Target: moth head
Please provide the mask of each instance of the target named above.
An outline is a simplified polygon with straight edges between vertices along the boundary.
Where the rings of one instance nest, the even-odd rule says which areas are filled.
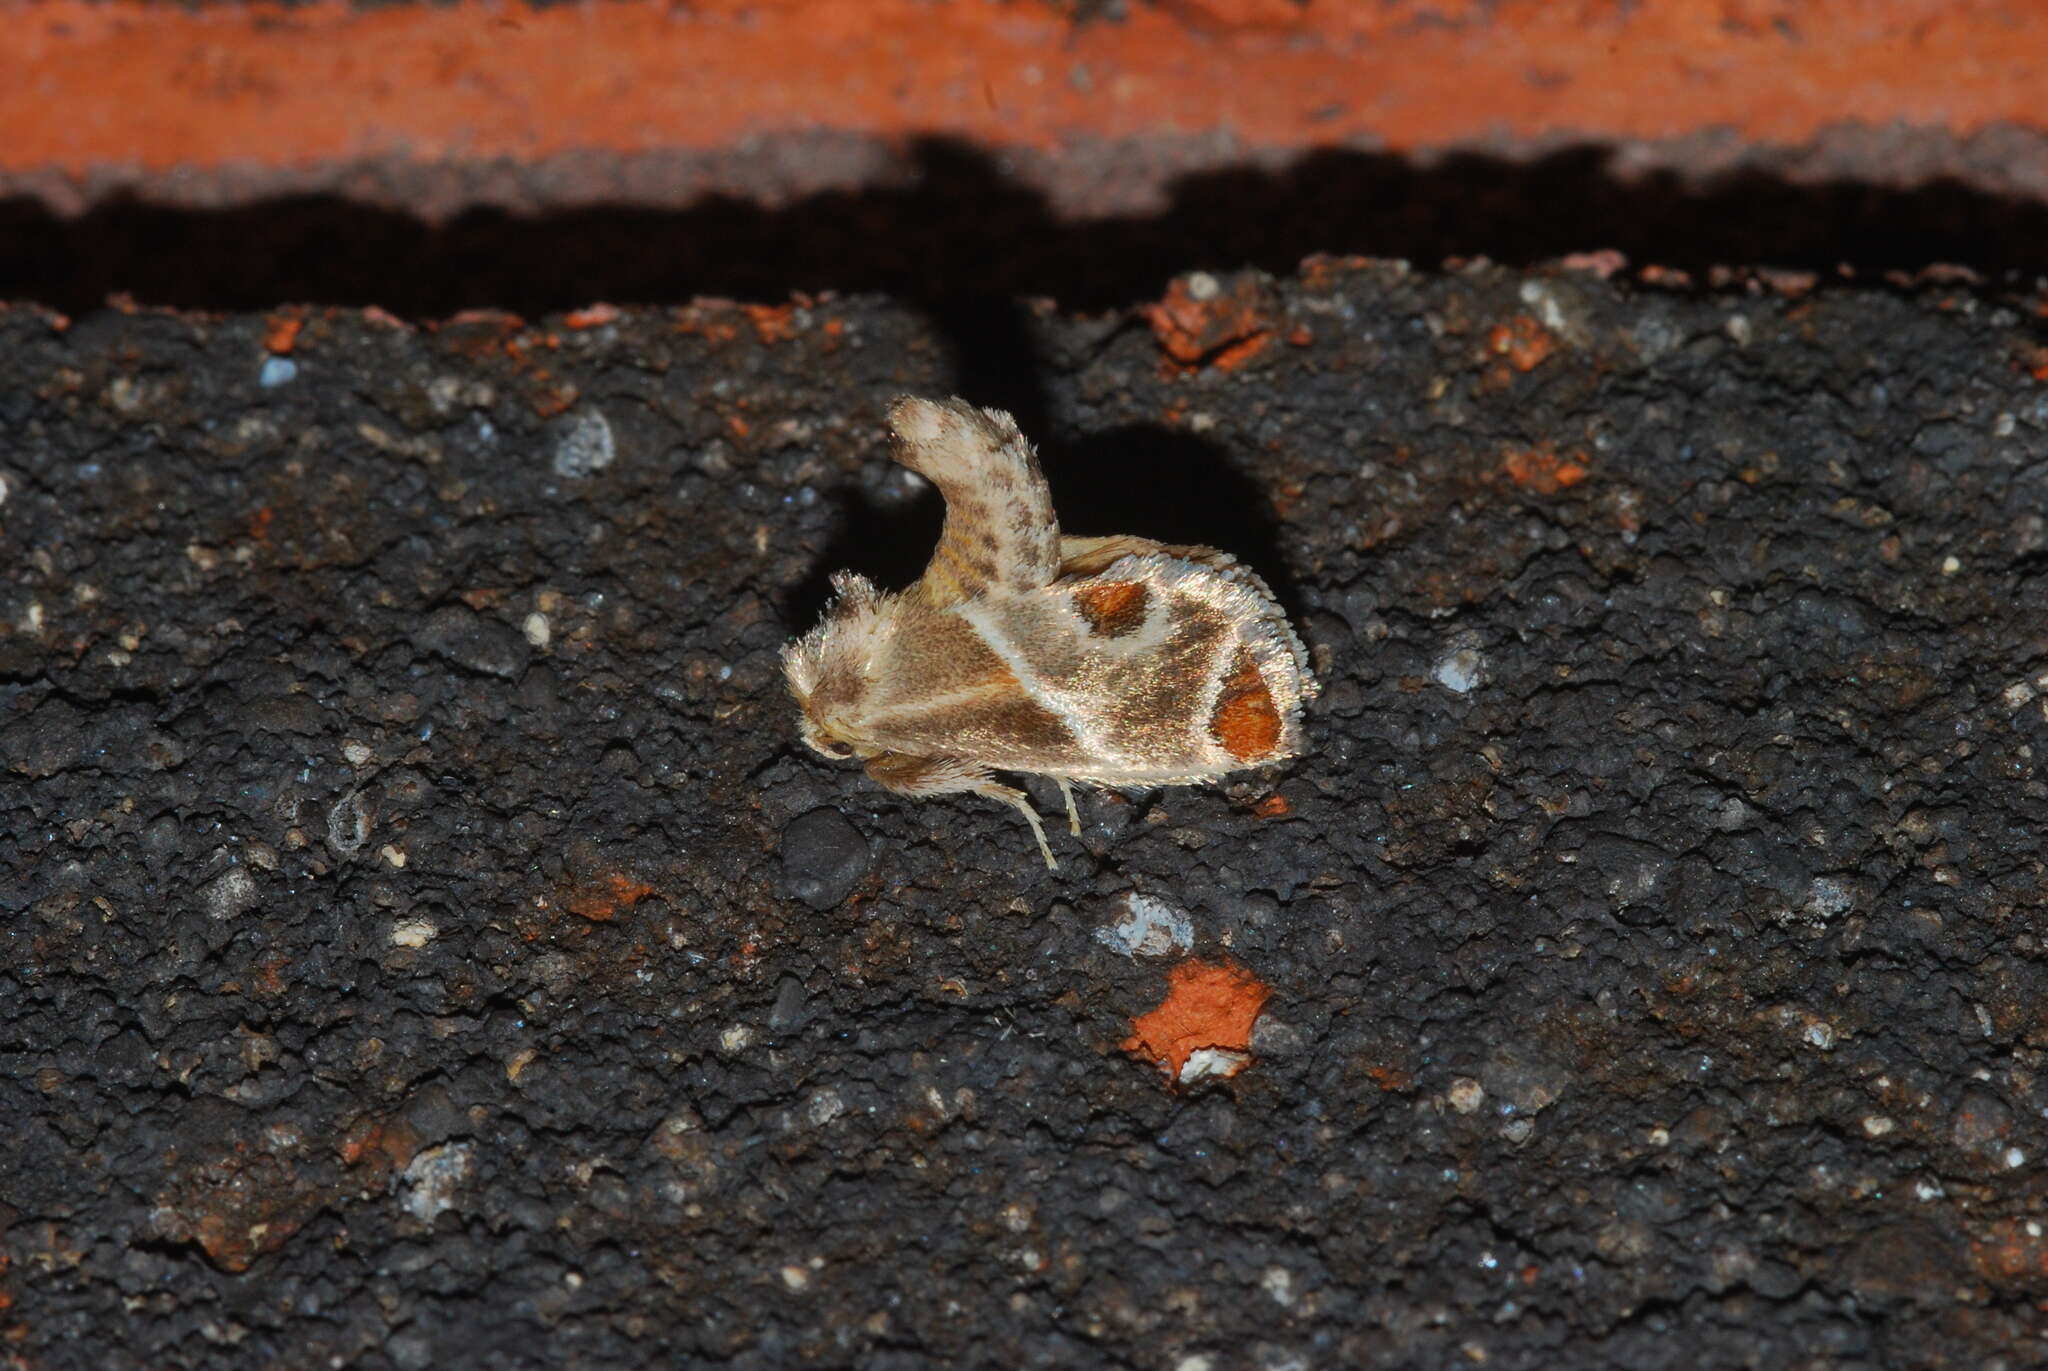
[[[870,581],[853,573],[840,572],[831,579],[837,596],[815,628],[783,649],[786,681],[800,709],[800,730],[805,743],[820,754],[832,759],[867,758],[882,750],[866,741],[858,724],[866,691],[871,657],[883,631],[883,598]]]

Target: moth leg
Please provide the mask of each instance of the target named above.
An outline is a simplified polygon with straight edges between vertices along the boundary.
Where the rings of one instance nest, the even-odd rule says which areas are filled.
[[[973,789],[978,793],[1011,804],[1023,815],[1030,827],[1048,869],[1057,872],[1059,868],[1051,850],[1040,819],[1024,793],[1016,789],[991,781],[987,781]]]
[[[909,796],[924,797],[963,792],[977,793],[1013,805],[1025,817],[1049,869],[1058,870],[1039,818],[1022,792],[991,780],[983,767],[959,759],[919,757],[887,751],[865,762],[867,774],[886,789]]]
[[[1079,837],[1082,830],[1071,786],[1065,778],[1053,777],[1063,796],[1070,825],[1070,834]]]

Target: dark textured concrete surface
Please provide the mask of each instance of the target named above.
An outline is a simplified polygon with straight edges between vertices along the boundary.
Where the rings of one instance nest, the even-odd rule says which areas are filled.
[[[0,1364],[17,1367],[1442,1367],[2029,1367],[2048,1358],[2043,859],[2048,850],[2048,336],[2038,309],[1933,282],[1916,291],[1635,293],[1590,274],[1434,274],[1326,261],[1289,280],[1185,281],[1160,315],[1029,312],[970,331],[869,298],[412,329],[357,313],[265,318],[0,313]],[[937,521],[877,438],[889,396],[956,388],[1021,411],[1072,530],[1214,541],[1252,560],[1295,607],[1326,683],[1305,760],[1212,789],[1090,799],[1047,873],[1015,813],[984,800],[900,801],[802,751],[778,680],[777,648],[816,614],[833,568],[908,579]],[[1233,959],[1272,987],[1246,1072],[1181,1090],[1118,1048],[1180,954],[1133,956],[1099,936],[1137,892],[1189,917],[1194,956]]]

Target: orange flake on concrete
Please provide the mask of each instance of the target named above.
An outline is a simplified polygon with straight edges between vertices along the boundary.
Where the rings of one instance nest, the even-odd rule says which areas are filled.
[[[2007,1219],[1990,1224],[1981,1237],[1970,1242],[1970,1259],[1981,1275],[1995,1285],[2023,1284],[2032,1285],[2048,1281],[2048,1229],[2040,1221]]]
[[[673,326],[676,332],[700,336],[713,343],[726,343],[737,339],[739,331],[731,316],[737,307],[730,301],[712,298],[701,298],[677,311]]]
[[[1251,1031],[1271,992],[1271,988],[1246,969],[1230,961],[1208,962],[1188,959],[1168,972],[1168,996],[1154,1009],[1132,1020],[1133,1034],[1121,1044],[1123,1050],[1156,1063],[1172,1079],[1178,1081],[1194,1054],[1206,1051],[1236,1054],[1243,1059],[1221,1074],[1233,1074],[1247,1063]]]
[[[1558,261],[1562,270],[1592,274],[1603,280],[1609,279],[1626,269],[1629,261],[1625,255],[1615,249],[1601,249],[1587,252],[1569,254]]]
[[[536,415],[544,419],[554,418],[567,411],[580,399],[580,389],[572,382],[554,380],[549,372],[543,369],[534,371],[532,379],[535,384],[529,396],[529,402]]]
[[[1290,802],[1282,795],[1274,794],[1261,801],[1255,808],[1255,812],[1260,818],[1275,819],[1291,816],[1292,810]]]
[[[1408,1072],[1390,1064],[1378,1064],[1367,1068],[1366,1073],[1379,1089],[1389,1093],[1405,1093],[1413,1087],[1413,1078]]]
[[[1325,289],[1341,280],[1344,275],[1363,271],[1371,266],[1374,259],[1368,256],[1352,254],[1315,254],[1303,259],[1299,266],[1300,279],[1311,289]]]
[[[1489,333],[1487,347],[1492,354],[1502,357],[1518,372],[1527,373],[1545,361],[1556,349],[1556,338],[1532,316],[1518,315],[1504,324],[1495,326]]]
[[[1546,443],[1532,449],[1509,452],[1504,459],[1503,468],[1510,479],[1520,488],[1535,494],[1550,495],[1583,482],[1590,473],[1583,453],[1557,454],[1550,444]]]
[[[1258,281],[1250,276],[1241,277],[1227,289],[1218,287],[1213,277],[1175,279],[1163,300],[1145,311],[1160,346],[1181,370],[1209,365],[1226,372],[1241,367],[1271,342],[1276,323],[1267,313],[1267,303]]]
[[[565,904],[570,912],[593,922],[608,922],[623,909],[629,909],[647,896],[654,893],[654,888],[618,873],[611,873],[602,879],[572,893]]]
[[[616,306],[605,303],[597,303],[568,313],[564,318],[564,322],[570,329],[581,330],[605,325],[616,321],[622,313]]]
[[[270,317],[264,341],[267,351],[274,355],[283,356],[292,352],[304,324],[303,318],[295,314],[277,314]]]
[[[744,306],[743,311],[752,323],[761,342],[768,343],[793,340],[799,335],[794,323],[795,306],[789,305],[757,305]]]
[[[450,350],[460,356],[474,360],[480,360],[502,351],[513,354],[516,360],[523,358],[523,349],[515,352],[515,340],[525,323],[518,315],[506,311],[477,309],[461,311],[435,327],[437,335],[444,337]]]
[[[337,1154],[345,1165],[351,1167],[366,1163],[380,1171],[403,1170],[420,1150],[421,1140],[411,1126],[401,1119],[382,1120],[366,1117],[356,1122],[336,1145]]]

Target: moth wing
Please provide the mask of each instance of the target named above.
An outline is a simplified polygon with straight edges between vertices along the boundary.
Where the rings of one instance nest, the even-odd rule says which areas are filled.
[[[1132,535],[1112,535],[1097,537],[1062,536],[1060,540],[1060,579],[1097,575],[1122,557],[1156,553],[1169,557],[1220,568],[1238,565],[1234,557],[1217,549],[1199,545],[1171,545]]]
[[[957,398],[941,401],[905,396],[891,404],[888,423],[897,441],[897,459],[938,486],[946,506],[945,521],[937,547],[915,591],[928,605],[943,607],[994,594],[1022,592],[1049,584],[1060,572],[1060,536],[1048,488],[1032,448],[1007,412],[977,407]]]
[[[1215,560],[1194,560],[1159,550],[1124,554],[1092,575],[1063,577],[1051,586],[1009,602],[964,606],[960,611],[1009,662],[1030,695],[1071,732],[1083,761],[1071,771],[1048,766],[1029,769],[1107,785],[1151,785],[1210,779],[1236,769],[1284,759],[1301,751],[1300,708],[1316,689],[1305,652],[1264,582],[1225,554],[1197,548]],[[1092,549],[1083,548],[1068,562],[1085,566]]]
[[[1071,726],[1020,675],[1020,665],[1000,630],[991,633],[979,611],[1018,603],[1020,596],[993,596],[939,609],[910,597],[900,602],[890,635],[876,645],[861,721],[862,736],[872,745],[914,758],[958,760],[981,768],[1049,772],[1076,765],[1086,757]]]

